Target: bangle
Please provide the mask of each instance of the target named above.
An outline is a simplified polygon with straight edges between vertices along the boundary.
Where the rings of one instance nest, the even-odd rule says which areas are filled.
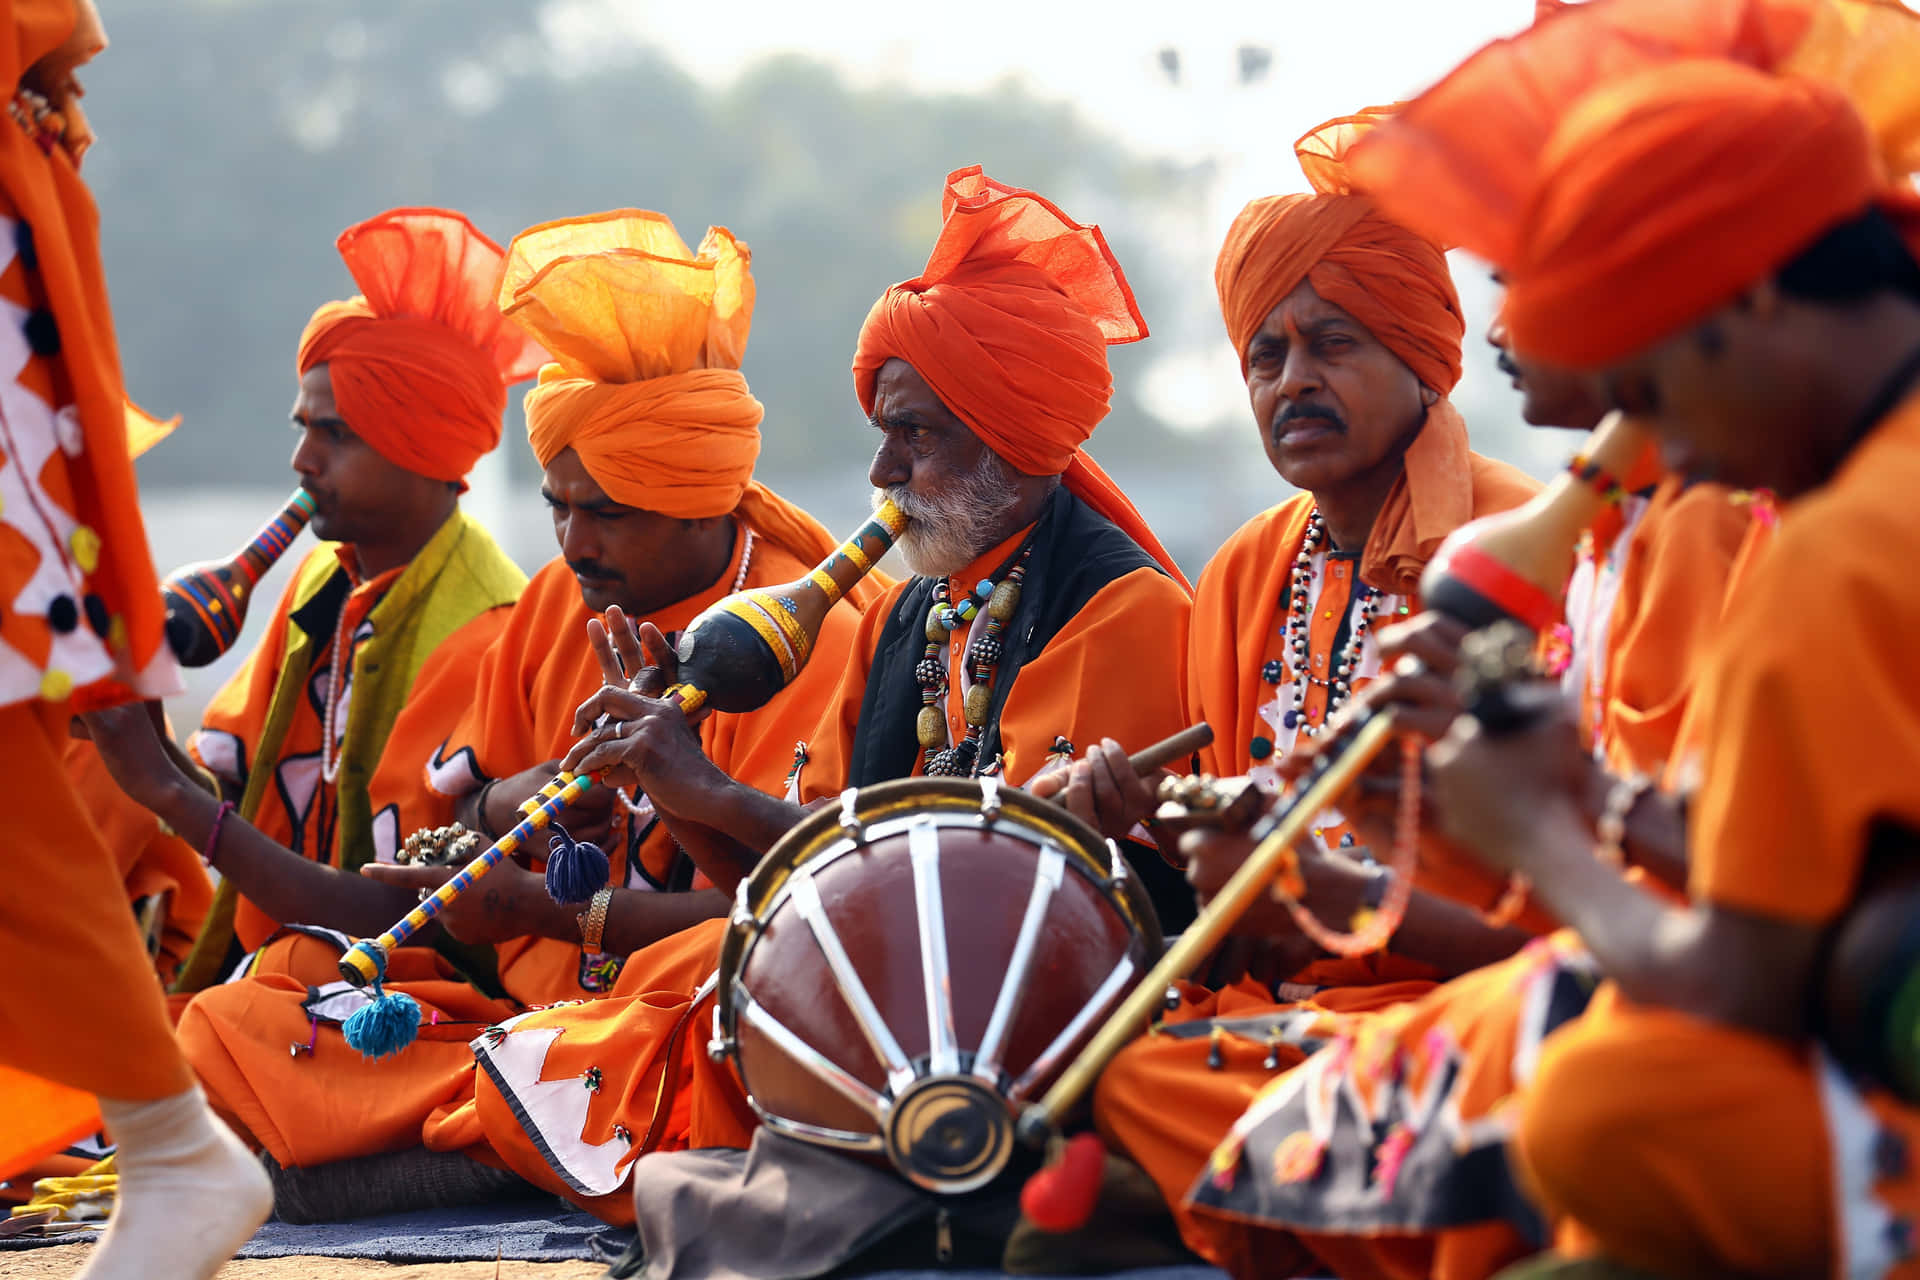
[[[582,950],[596,954],[600,953],[610,905],[614,892],[612,886],[605,886],[598,890],[592,897],[587,911],[577,916],[581,932]]]
[[[1624,487],[1612,473],[1583,454],[1577,454],[1570,460],[1567,470],[1610,504],[1617,505],[1624,501],[1625,493]]]
[[[1630,774],[1616,780],[1608,792],[1595,828],[1598,840],[1594,856],[1604,864],[1616,868],[1625,867],[1624,844],[1627,818],[1653,782],[1648,775]]]
[[[227,816],[236,810],[236,805],[230,801],[222,800],[209,831],[203,851],[203,859],[210,866],[216,866],[215,853],[224,822]]]
[[[491,791],[502,779],[495,778],[488,781],[480,789],[476,803],[476,824],[481,834],[490,842],[497,841],[500,834],[494,830],[486,815],[486,804]]]

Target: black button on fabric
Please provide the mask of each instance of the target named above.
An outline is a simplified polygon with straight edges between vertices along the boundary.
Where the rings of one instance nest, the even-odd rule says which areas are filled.
[[[33,353],[44,358],[51,358],[61,351],[61,340],[56,321],[50,310],[41,309],[30,312],[23,324],[24,334]]]
[[[69,634],[77,628],[80,615],[79,607],[71,596],[62,595],[55,598],[48,606],[47,617],[50,627],[59,634]]]
[[[16,254],[23,266],[29,271],[38,271],[38,261],[33,232],[30,224],[22,220],[15,223]]]
[[[89,627],[95,634],[103,639],[107,636],[111,626],[111,618],[110,613],[103,599],[96,594],[89,594],[84,598],[83,606]]]

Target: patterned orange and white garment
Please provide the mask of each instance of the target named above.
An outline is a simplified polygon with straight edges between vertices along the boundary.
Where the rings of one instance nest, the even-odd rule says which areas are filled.
[[[117,348],[97,239],[98,213],[77,169],[86,137],[36,126],[31,97],[10,101],[15,117],[0,123],[0,769],[16,802],[8,824],[8,870],[21,890],[0,895],[0,1115],[0,1176],[8,1176],[99,1126],[93,1094],[138,1101],[171,1097],[191,1085],[127,902],[119,869],[94,829],[63,765],[74,712],[180,691],[179,670],[163,641],[163,607],[139,508]],[[0,78],[11,98],[30,67],[70,42],[91,52],[103,38],[67,0],[9,0],[0,11]],[[49,964],[60,966],[61,982],[46,980]]]

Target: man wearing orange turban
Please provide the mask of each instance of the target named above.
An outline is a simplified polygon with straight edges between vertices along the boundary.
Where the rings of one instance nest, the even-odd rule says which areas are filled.
[[[812,517],[752,478],[763,409],[738,370],[751,327],[754,290],[748,246],[715,227],[695,254],[662,214],[628,209],[536,226],[511,242],[498,288],[498,312],[555,356],[526,400],[529,431],[561,552],[537,574],[483,652],[445,645],[422,667],[372,784],[374,879],[416,893],[442,884],[451,869],[392,866],[401,836],[456,821],[488,838],[511,827],[573,742],[574,712],[604,681],[587,635],[590,618],[633,619],[673,634],[729,592],[803,578],[838,542]],[[417,998],[429,1018],[467,1027],[456,1036],[425,1035],[395,1060],[368,1062],[346,1047],[338,1025],[360,1000],[331,974],[341,950],[316,938],[292,944],[316,954],[202,995],[183,1018],[181,1038],[212,1097],[284,1166],[276,1184],[315,1211],[341,1216],[410,1207],[426,1172],[482,1190],[492,1171],[455,1153],[482,1148],[488,1135],[475,1104],[471,1027],[504,1021],[519,1009],[632,991],[694,990],[712,963],[715,929],[689,927],[724,914],[727,901],[698,876],[642,793],[602,787],[562,817],[572,837],[599,843],[611,857],[611,882],[584,907],[555,905],[539,872],[506,863],[489,875],[486,893],[440,917],[462,942],[491,945],[490,977],[507,999],[491,1002],[431,969],[388,984]],[[783,789],[797,743],[820,714],[863,608],[882,584],[859,585],[816,638],[817,662],[759,712],[704,718],[700,746],[717,768],[768,793]],[[576,1035],[520,1074],[505,1070],[488,1090],[523,1088],[593,1046]],[[308,981],[341,997],[315,1022]],[[371,1179],[364,1156],[404,1149]],[[290,1042],[307,1042],[311,1052],[290,1057]],[[647,957],[623,977],[629,954]],[[502,1144],[526,1143],[516,1126]]]
[[[293,466],[314,505],[313,527],[325,541],[299,564],[256,649],[210,704],[189,746],[196,762],[215,776],[236,817],[220,825],[230,836],[244,822],[266,837],[213,862],[222,874],[218,896],[175,988],[187,994],[219,982],[241,953],[259,947],[284,922],[369,930],[409,896],[351,873],[374,856],[368,785],[400,708],[427,657],[444,644],[478,657],[526,580],[489,535],[457,507],[466,472],[498,441],[507,385],[531,372],[542,354],[537,344],[501,320],[492,304],[504,253],[458,213],[399,208],[343,231],[337,245],[363,294],[316,310],[300,343]],[[133,726],[103,750],[120,757],[116,774],[175,831],[194,831],[194,817],[177,811],[176,768]],[[317,878],[306,861],[333,870]]]
[[[1675,906],[1592,858],[1593,827],[1565,786],[1565,727],[1493,737],[1464,720],[1430,754],[1438,803],[1451,832],[1495,868],[1528,874],[1535,894],[1580,933],[1604,982],[1580,1016],[1528,1052],[1531,1081],[1506,1107],[1518,1117],[1513,1152],[1561,1244],[1667,1275],[1913,1275],[1910,1223],[1920,1198],[1908,1151],[1920,1132],[1911,1086],[1911,1028],[1888,1008],[1907,973],[1898,958],[1874,967],[1874,929],[1903,928],[1912,904],[1876,891],[1886,870],[1905,861],[1920,818],[1911,765],[1920,754],[1920,707],[1903,638],[1920,619],[1908,564],[1919,549],[1908,518],[1920,447],[1920,205],[1908,180],[1914,109],[1910,35],[1887,37],[1892,6],[1834,4],[1811,12],[1811,31],[1844,9],[1872,36],[1839,65],[1858,69],[1906,39],[1905,71],[1863,87],[1797,51],[1784,61],[1729,48],[1573,84],[1550,80],[1565,100],[1527,105],[1497,140],[1470,123],[1512,105],[1512,78],[1487,69],[1538,50],[1521,41],[1465,65],[1408,116],[1423,142],[1396,139],[1375,158],[1399,205],[1455,219],[1461,190],[1496,197],[1460,223],[1489,248],[1511,287],[1506,316],[1517,349],[1601,376],[1615,398],[1661,437],[1667,462],[1688,473],[1776,489],[1785,502],[1772,546],[1754,565],[1700,680],[1701,781],[1689,804],[1687,901]],[[1599,66],[1619,47],[1600,21],[1574,8],[1547,27]],[[1816,627],[1817,645],[1802,645],[1799,618]]]
[[[1022,783],[1081,741],[1117,740],[1137,748],[1180,727],[1177,673],[1188,605],[1184,584],[1131,504],[1080,447],[1105,415],[1112,386],[1105,346],[1145,334],[1130,291],[1097,228],[1076,224],[1039,195],[997,184],[974,167],[951,174],[943,198],[944,227],[922,276],[889,289],[868,315],[854,358],[855,389],[882,439],[869,477],[913,522],[898,544],[915,576],[890,588],[863,616],[843,658],[831,666],[828,703],[797,743],[785,799],[776,799],[715,767],[673,704],[609,687],[582,706],[575,729],[604,712],[616,723],[576,746],[568,766],[637,777],[700,869],[729,895],[750,867],[815,801],[854,786],[913,776],[974,776],[990,770]],[[718,929],[703,927],[705,965],[690,965],[674,939],[631,960],[665,976],[669,958],[682,974],[645,992],[624,977],[619,998],[527,1015],[475,1046],[481,1065],[476,1112],[495,1150],[517,1171],[618,1221],[632,1221],[632,1198],[620,1193],[637,1154],[680,1146],[745,1146],[756,1123],[728,1069],[714,1066],[699,1046],[710,1004],[695,989],[717,960]],[[594,1067],[608,1105],[584,1110],[584,1130],[566,1108],[528,1107],[551,1080]],[[671,663],[653,628],[615,630],[628,665]],[[1133,864],[1168,892],[1168,910],[1191,904],[1182,882],[1151,850]],[[994,620],[984,604],[999,587],[1012,615]]]
[[[1276,765],[1317,736],[1333,714],[1378,675],[1381,659],[1373,629],[1416,609],[1419,573],[1442,539],[1470,518],[1518,505],[1537,488],[1526,476],[1469,451],[1465,424],[1447,397],[1460,375],[1464,324],[1443,252],[1350,190],[1343,166],[1347,147],[1386,112],[1372,110],[1320,125],[1295,147],[1314,192],[1257,199],[1237,216],[1216,262],[1215,285],[1268,457],[1282,479],[1306,491],[1253,519],[1226,543],[1202,575],[1195,599],[1186,681],[1187,716],[1213,724],[1217,738],[1201,759],[1207,771],[1277,781]],[[1265,918],[1275,950],[1260,967],[1263,979],[1285,983],[1279,1008],[1269,981],[1247,977],[1216,993],[1196,987],[1168,1021],[1187,1024],[1183,1034],[1145,1038],[1121,1054],[1104,1073],[1094,1112],[1105,1136],[1144,1166],[1176,1206],[1214,1145],[1273,1071],[1302,1057],[1275,1029],[1322,1011],[1385,1007],[1419,996],[1443,978],[1512,953],[1528,936],[1520,928],[1483,926],[1470,907],[1491,904],[1498,884],[1425,866],[1393,954],[1323,960],[1277,908]],[[1336,923],[1381,901],[1387,877],[1347,852],[1361,835],[1336,819],[1318,832],[1305,868],[1316,913]],[[1183,1213],[1187,1241],[1226,1265],[1249,1264]],[[1184,1099],[1176,1112],[1161,1104],[1172,1089]],[[1241,1055],[1224,1058],[1227,1030]]]
[[[215,1121],[174,1043],[164,1002],[125,900],[120,871],[62,763],[72,717],[127,703],[144,720],[140,702],[180,690],[179,670],[164,642],[162,601],[140,514],[116,340],[97,242],[98,212],[77,168],[90,139],[75,73],[107,44],[98,13],[88,0],[10,0],[0,8],[0,74],[10,86],[11,123],[0,125],[0,240],[7,262],[0,289],[13,322],[0,327],[8,368],[0,413],[0,752],[8,787],[8,892],[0,897],[0,1174],[8,1178],[106,1124],[117,1142],[122,1188],[113,1223],[83,1269],[92,1280],[125,1280],[158,1274],[206,1280],[253,1231],[271,1208],[268,1187],[243,1147]]]

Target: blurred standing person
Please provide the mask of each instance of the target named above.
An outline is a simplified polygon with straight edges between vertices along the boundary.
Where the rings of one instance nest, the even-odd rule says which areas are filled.
[[[10,377],[0,393],[0,753],[12,795],[10,868],[17,890],[0,897],[0,1093],[9,1119],[0,1148],[0,1174],[105,1123],[119,1144],[120,1197],[112,1223],[82,1274],[90,1280],[138,1276],[209,1277],[264,1219],[271,1207],[268,1181],[240,1143],[215,1122],[173,1041],[165,1005],[125,901],[119,873],[79,802],[62,763],[73,714],[179,691],[179,671],[164,645],[162,604],[138,506],[117,352],[97,242],[97,212],[77,170],[91,139],[74,73],[107,45],[93,0],[7,0],[0,54],[16,87],[9,108],[15,127],[0,129],[0,251],[9,259],[0,287],[12,323],[0,327]],[[42,975],[55,962],[67,981],[50,985]]]

